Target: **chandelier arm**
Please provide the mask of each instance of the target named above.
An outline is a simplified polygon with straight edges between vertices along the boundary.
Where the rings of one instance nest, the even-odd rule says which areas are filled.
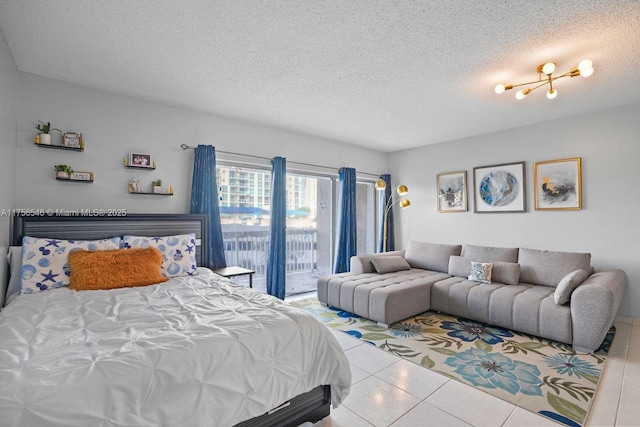
[[[539,88],[548,84],[550,84],[549,81],[544,81],[543,83],[539,84],[539,85],[532,88],[530,88],[530,92]]]
[[[532,81],[530,82],[517,84],[509,85],[511,89],[512,88],[523,86],[530,85],[538,83],[539,83],[543,80],[535,80],[537,81]],[[546,84],[546,79],[545,82]]]

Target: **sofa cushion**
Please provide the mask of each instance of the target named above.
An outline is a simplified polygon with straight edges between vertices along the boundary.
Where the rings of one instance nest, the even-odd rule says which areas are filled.
[[[382,256],[378,257],[372,257],[371,262],[374,268],[377,273],[388,273],[400,271],[405,270],[410,270],[411,268],[405,258],[400,256]]]
[[[576,270],[581,270],[590,271],[590,265],[591,253],[585,253],[561,252],[520,248],[519,251],[518,262],[520,265],[520,281],[524,283],[536,284],[554,287],[568,274]]]
[[[449,266],[449,259],[451,255],[460,256],[461,245],[453,245],[429,243],[413,241],[409,241],[405,253],[405,258],[411,267],[447,273]]]
[[[512,262],[501,262],[497,261],[493,262],[492,275],[492,281],[510,285],[515,285],[519,283],[520,277],[520,265]],[[450,258],[448,274],[452,276],[463,277],[467,277],[470,275],[471,265],[473,259],[460,256],[451,256]]]
[[[512,248],[490,247],[485,246],[463,245],[461,255],[479,262],[493,262],[497,261],[504,262],[517,263],[518,259],[518,248]]]
[[[470,275],[468,276],[468,280],[484,283],[491,284],[491,276],[493,265],[493,263],[484,263],[476,262],[472,261]]]
[[[554,293],[554,302],[559,305],[565,304],[570,301],[571,294],[580,284],[584,282],[588,276],[587,271],[583,270],[576,270],[566,275],[559,283]]]
[[[375,270],[371,261],[372,257],[395,256],[404,256],[405,251],[403,250],[373,254],[369,254],[353,256],[350,259],[350,272],[357,273],[374,273]]]

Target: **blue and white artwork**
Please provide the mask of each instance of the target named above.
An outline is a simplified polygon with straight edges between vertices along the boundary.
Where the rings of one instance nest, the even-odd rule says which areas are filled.
[[[520,190],[520,184],[515,176],[508,172],[503,170],[496,170],[486,174],[481,180],[479,189],[481,200],[489,206],[506,206],[514,202]]]
[[[524,162],[519,163],[498,165],[474,168],[475,197],[474,210],[477,213],[492,212],[525,212],[525,187]]]

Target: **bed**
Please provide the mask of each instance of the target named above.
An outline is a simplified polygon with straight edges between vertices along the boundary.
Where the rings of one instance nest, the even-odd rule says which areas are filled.
[[[296,426],[305,422],[316,422],[329,414],[330,405],[337,407],[349,392],[351,380],[349,364],[339,345],[328,329],[309,314],[275,298],[234,283],[201,266],[206,258],[206,247],[196,247],[197,275],[176,276],[161,284],[108,290],[73,291],[66,286],[14,297],[0,313],[0,424],[11,426],[230,426]],[[203,215],[139,215],[121,217],[14,217],[11,241],[13,246],[20,246],[24,236],[73,240],[94,240],[134,234],[140,236],[163,236],[194,233],[196,243],[206,238],[206,221]]]

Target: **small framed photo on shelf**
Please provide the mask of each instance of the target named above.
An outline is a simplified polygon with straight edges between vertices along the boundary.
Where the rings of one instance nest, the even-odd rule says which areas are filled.
[[[477,167],[474,168],[474,213],[522,212],[526,212],[525,179],[524,162],[505,164]]]
[[[438,190],[437,212],[463,212],[467,211],[467,171],[458,171],[456,172],[441,173],[437,175],[437,185]]]
[[[535,210],[581,210],[581,195],[582,191],[581,176],[581,158],[571,158],[538,162],[534,163],[534,178]]]
[[[152,160],[151,155],[147,154],[135,153],[129,153],[128,166],[132,167],[147,168],[155,168],[155,164]]]
[[[82,134],[74,132],[64,132],[62,139],[62,145],[65,147],[74,148],[78,148],[78,149],[82,148],[83,143],[82,142]]]

